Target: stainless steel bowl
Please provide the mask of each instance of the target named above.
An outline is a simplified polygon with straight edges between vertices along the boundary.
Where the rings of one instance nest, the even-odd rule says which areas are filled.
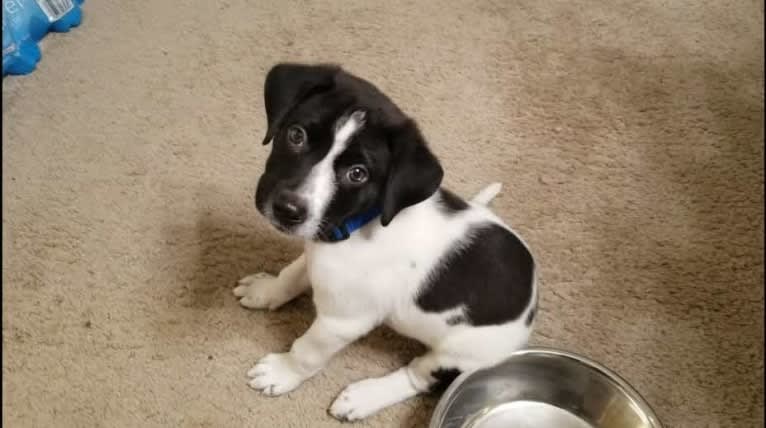
[[[624,380],[603,366],[584,357],[567,352],[548,348],[530,348],[515,353],[508,359],[494,367],[463,374],[456,379],[443,395],[436,408],[430,423],[430,428],[661,428],[660,422],[644,399]]]

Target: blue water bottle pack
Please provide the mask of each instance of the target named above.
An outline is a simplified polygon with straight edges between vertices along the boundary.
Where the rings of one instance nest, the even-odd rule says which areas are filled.
[[[41,57],[38,43],[49,31],[60,32],[66,32],[80,24],[82,17],[81,5],[84,0],[3,0],[2,28],[3,32],[2,75],[13,74],[28,74],[34,70]]]

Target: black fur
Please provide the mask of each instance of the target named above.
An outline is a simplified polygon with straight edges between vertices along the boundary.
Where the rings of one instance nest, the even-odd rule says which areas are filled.
[[[444,211],[449,214],[453,214],[467,209],[468,205],[465,201],[458,196],[452,192],[446,189],[442,188],[440,191],[440,195],[439,202]]]
[[[381,222],[386,227],[401,210],[425,200],[438,190],[443,176],[443,171],[438,161],[428,148],[416,125],[412,122],[408,125],[392,132],[392,160],[383,200]]]
[[[461,374],[460,370],[453,368],[440,368],[431,372],[431,377],[435,378],[435,382],[430,386],[430,390],[432,393],[441,392],[448,388],[451,383]]]
[[[516,319],[521,316],[532,298],[534,275],[534,264],[532,256],[519,238],[505,228],[495,224],[485,224],[468,233],[470,241],[464,248],[459,245],[444,256],[417,298],[416,303],[422,310],[430,312],[441,312],[464,305],[467,323],[477,326],[502,324]]]
[[[381,222],[385,227],[403,209],[428,198],[439,188],[443,173],[438,161],[429,149],[415,122],[409,118],[387,97],[371,84],[332,65],[278,64],[270,70],[266,79],[264,95],[268,125],[264,143],[274,142],[265,170],[258,183],[254,202],[260,212],[265,213],[279,193],[295,191],[303,182],[315,164],[321,161],[331,148],[335,127],[339,119],[357,111],[365,112],[365,125],[353,138],[353,143],[336,159],[334,167],[340,184],[322,220],[325,226],[315,238],[320,239],[349,218],[377,207],[382,209]],[[342,179],[349,167],[361,163],[368,169],[369,179],[363,185],[347,185]],[[297,149],[286,140],[287,130],[293,124],[304,128],[308,138],[304,147]],[[275,224],[280,229],[288,233],[299,225]]]
[[[339,67],[331,65],[322,65],[312,66],[297,64],[278,64],[271,69],[267,75],[264,86],[264,101],[267,117],[268,129],[262,144],[268,144],[279,130],[290,110],[313,95],[330,90],[333,86],[333,76],[338,72]]]

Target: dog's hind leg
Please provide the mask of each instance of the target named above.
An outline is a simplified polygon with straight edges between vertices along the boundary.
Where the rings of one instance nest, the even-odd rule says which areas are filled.
[[[483,205],[487,205],[498,195],[502,188],[502,184],[498,182],[490,184],[480,191],[473,197],[472,202],[476,204]]]
[[[258,273],[247,276],[240,280],[237,287],[233,290],[233,294],[240,298],[239,303],[245,307],[255,309],[267,309],[272,310],[276,309],[307,291],[310,287],[306,265],[306,259],[304,253],[293,262],[281,270],[277,277],[266,273]]]

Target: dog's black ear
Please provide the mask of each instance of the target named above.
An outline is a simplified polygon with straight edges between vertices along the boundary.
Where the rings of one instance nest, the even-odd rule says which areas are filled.
[[[427,199],[437,191],[443,178],[443,170],[438,160],[430,150],[415,123],[408,121],[391,134],[389,141],[392,155],[384,195],[381,219],[381,224],[386,227],[401,210]]]
[[[264,85],[264,99],[268,125],[267,133],[263,141],[264,145],[268,144],[276,134],[285,115],[296,105],[314,94],[331,89],[334,85],[334,76],[340,71],[339,67],[332,65],[310,65],[286,63],[276,64],[268,73]]]

